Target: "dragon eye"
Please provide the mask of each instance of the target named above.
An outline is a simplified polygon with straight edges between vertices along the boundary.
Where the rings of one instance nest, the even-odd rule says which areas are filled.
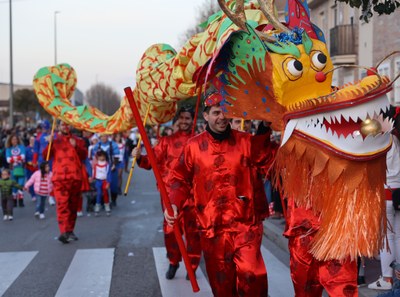
[[[297,78],[301,76],[303,72],[303,66],[301,62],[295,59],[291,59],[287,64],[287,69],[290,74]]]
[[[319,51],[317,51],[313,54],[312,59],[312,63],[314,67],[318,70],[322,70],[326,65],[327,61],[327,56],[321,52]]]

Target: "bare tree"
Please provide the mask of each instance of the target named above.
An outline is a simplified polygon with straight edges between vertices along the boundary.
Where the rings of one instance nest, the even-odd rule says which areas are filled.
[[[199,26],[202,23],[208,20],[209,17],[220,10],[218,3],[216,0],[206,0],[201,6],[196,9],[198,11],[198,15],[196,18],[196,25],[193,27],[189,28],[183,33],[179,39],[182,46],[193,36],[198,33],[199,33],[205,30]]]
[[[89,105],[96,107],[103,112],[109,115],[113,114],[119,108],[120,104],[120,97],[116,91],[112,87],[108,86],[103,83],[97,83],[91,86],[89,90],[86,93],[86,99]]]

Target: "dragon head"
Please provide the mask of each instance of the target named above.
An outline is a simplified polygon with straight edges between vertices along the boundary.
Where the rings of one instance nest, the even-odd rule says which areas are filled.
[[[384,209],[383,186],[385,178],[386,151],[390,148],[392,140],[391,136],[392,122],[381,116],[390,106],[385,94],[391,90],[391,83],[388,78],[380,76],[375,72],[359,81],[340,88],[332,87],[332,73],[334,69],[322,32],[310,22],[307,1],[289,0],[287,7],[287,17],[285,26],[274,17],[272,1],[258,0],[259,8],[268,20],[267,25],[245,19],[244,0],[236,1],[235,12],[231,11],[234,3],[227,4],[224,0],[218,0],[226,16],[242,30],[234,31],[206,65],[205,82],[211,81],[223,96],[223,106],[228,116],[269,121],[273,129],[283,131],[283,136],[274,163],[275,182],[285,197],[292,201],[295,209],[305,208],[312,210],[319,222],[318,231],[313,242],[311,252],[319,260],[355,258],[360,255],[370,256],[381,248],[384,224]]]
[[[392,124],[380,115],[390,107],[385,94],[391,90],[389,79],[376,75],[367,76],[360,81],[341,88],[332,87],[332,74],[334,68],[322,32],[309,21],[307,3],[295,0],[289,2],[287,16],[287,27],[275,20],[269,6],[274,3],[259,0],[260,8],[274,27],[264,25],[261,30],[259,24],[237,17],[245,14],[238,11],[234,14],[222,0],[220,5],[233,22],[244,29],[233,33],[217,53],[208,65],[209,76],[224,97],[224,107],[229,116],[270,121],[274,130],[283,131],[282,147],[294,135],[308,140],[344,158],[362,160],[373,158],[382,155],[390,148],[391,142],[390,132]],[[243,3],[237,1],[236,10],[243,8]],[[297,17],[292,11],[301,11]]]

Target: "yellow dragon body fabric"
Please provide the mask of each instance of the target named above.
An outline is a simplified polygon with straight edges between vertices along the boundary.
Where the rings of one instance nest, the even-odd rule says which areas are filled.
[[[143,118],[149,104],[150,110],[148,124],[166,123],[174,116],[177,101],[196,95],[199,85],[211,83],[224,96],[223,107],[228,116],[270,121],[274,130],[283,131],[282,141],[272,169],[275,174],[275,184],[279,187],[291,206],[288,218],[289,224],[308,227],[315,235],[310,251],[317,260],[342,260],[359,256],[373,256],[381,248],[386,230],[385,205],[383,191],[386,164],[385,155],[391,144],[391,123],[380,115],[390,107],[385,94],[390,91],[392,83],[388,78],[377,75],[371,75],[333,92],[331,87],[333,66],[321,31],[310,22],[307,1],[289,0],[285,25],[276,20],[270,1],[259,0],[255,3],[242,0],[230,1],[218,0],[224,13],[220,11],[209,18],[204,32],[193,36],[177,54],[169,45],[159,44],[150,47],[144,54],[137,68],[134,96]],[[35,90],[41,104],[51,114],[80,129],[102,133],[113,133],[131,128],[135,123],[125,97],[122,101],[121,108],[112,116],[105,115],[93,107],[71,105],[69,99],[75,87],[76,79],[73,69],[65,64],[40,69],[34,79]],[[304,210],[313,214],[315,221],[303,221],[293,222],[296,210]],[[362,126],[367,120],[379,127],[369,134],[360,133]]]
[[[157,44],[149,47],[143,55],[138,65],[136,73],[136,86],[133,91],[136,103],[143,118],[149,105],[150,109],[147,124],[159,124],[167,122],[173,118],[176,112],[176,102],[196,95],[196,83],[193,79],[193,74],[208,61],[228,38],[230,34],[238,29],[229,18],[220,12],[210,17],[206,30],[190,39],[177,54],[171,46],[164,44]],[[126,97],[121,100],[121,105],[114,115],[108,116],[96,108],[89,106],[73,106],[69,99],[75,88],[77,79],[74,69],[67,63],[54,66],[41,68],[36,74],[33,81],[35,91],[40,103],[48,113],[79,129],[93,132],[110,134],[127,130],[136,125]],[[256,24],[266,24],[267,20],[255,3],[247,3],[246,8],[246,16]]]

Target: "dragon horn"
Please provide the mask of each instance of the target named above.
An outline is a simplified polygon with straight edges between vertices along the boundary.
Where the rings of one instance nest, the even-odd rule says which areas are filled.
[[[275,0],[258,0],[259,6],[260,4],[260,9],[263,13],[271,25],[273,25],[276,30],[283,32],[289,32],[290,30],[279,21],[276,17],[274,13],[274,6]]]
[[[226,2],[224,1],[226,0],[218,0],[219,5],[223,11],[234,24],[243,30],[247,31],[246,24],[246,18],[244,10],[244,0],[238,0],[236,1],[235,12],[231,12],[233,11],[228,7]]]
[[[226,2],[224,1],[226,0],[218,0],[219,5],[224,13],[225,13],[232,22],[241,29],[245,31],[248,31],[246,25],[246,18],[244,8],[244,0],[237,0],[236,3],[235,8],[235,12],[231,12],[233,11],[228,7]],[[269,42],[274,42],[277,40],[276,39],[269,35],[256,29],[255,31],[256,31],[260,38]]]

